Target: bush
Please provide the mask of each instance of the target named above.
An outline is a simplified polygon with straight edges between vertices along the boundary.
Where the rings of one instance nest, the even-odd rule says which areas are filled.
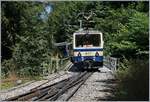
[[[8,59],[10,60],[4,60],[2,63],[1,71],[2,73],[2,78],[4,78],[8,77],[11,72],[14,71],[15,67],[14,62],[13,64],[13,59]]]
[[[143,101],[148,100],[149,94],[149,69],[148,65],[149,67],[149,62],[148,60],[132,59],[128,60],[124,59],[120,66],[118,71],[117,74],[117,78],[119,81],[116,94],[114,95],[116,95],[116,99],[119,100],[126,100],[133,101],[131,100],[138,101]]]

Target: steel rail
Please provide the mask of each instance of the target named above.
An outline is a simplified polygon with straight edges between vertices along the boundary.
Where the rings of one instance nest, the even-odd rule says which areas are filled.
[[[30,93],[32,95],[33,93],[34,95],[40,95],[40,93],[44,92],[42,90],[50,89],[50,87],[51,87],[57,84],[62,82],[68,80],[68,79],[65,79],[58,82],[52,84],[35,90],[32,90],[28,92],[17,96],[15,96],[4,100],[4,101],[15,101],[15,100],[21,99],[22,96],[22,99],[29,99]],[[25,97],[28,97],[28,98]],[[37,92],[38,91],[38,93]],[[39,94],[38,93],[39,93]],[[31,97],[30,97],[31,98]],[[23,101],[24,101],[24,100]]]
[[[82,73],[77,77],[75,79],[71,80],[72,81],[66,84],[68,85],[66,85],[60,89],[60,91],[52,97],[48,99],[45,99],[49,101],[53,101],[57,100],[57,98],[70,88],[81,82],[83,76],[87,74],[87,72],[83,72],[85,73]]]
[[[57,76],[51,78],[45,82],[37,86],[30,90],[31,91],[37,90],[38,88],[47,83],[51,81],[61,77],[62,76],[66,74],[65,72],[64,74],[60,75],[62,74],[57,74],[60,76],[55,75]]]
[[[36,100],[40,101],[47,100],[51,97],[57,97],[59,93],[60,96],[60,91],[63,87],[67,87],[65,86],[69,84],[67,83],[73,83],[75,79],[76,80],[80,77],[81,77],[81,75],[80,73],[78,77],[78,75],[76,75],[72,77],[67,80],[66,79],[66,83],[65,81],[55,86],[54,85],[52,89],[60,89],[56,91],[58,92],[55,91],[57,90],[53,91],[54,90],[48,90],[50,91],[46,93],[48,94],[44,96],[37,99]],[[34,99],[34,101],[35,101],[35,100]]]
[[[85,81],[91,74],[88,72],[82,72],[78,74],[62,80],[53,84],[45,86],[46,87],[39,87],[45,84],[40,85],[33,89],[29,92],[13,97],[9,98],[3,101],[16,101],[14,100],[22,101],[37,101],[35,100],[42,101],[48,100],[50,101],[54,101],[58,99],[59,97],[60,96],[66,92],[66,91],[75,86],[77,86],[77,87],[73,93],[69,96],[68,96],[67,100],[74,94]],[[45,83],[46,85],[46,82]]]
[[[62,100],[64,101],[68,101],[78,90],[84,83],[93,73],[89,73],[83,80],[82,82],[78,84],[76,88],[74,89],[72,93],[68,95],[66,99]]]

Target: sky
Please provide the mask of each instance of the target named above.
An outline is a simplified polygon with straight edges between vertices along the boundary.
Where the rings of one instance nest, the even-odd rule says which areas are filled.
[[[47,5],[45,8],[46,12],[49,14],[52,10],[52,9],[51,5]]]
[[[52,12],[52,8],[51,5],[46,5],[45,8],[46,14],[45,12],[41,12],[43,13],[39,16],[44,20],[46,20],[47,19],[49,14]]]

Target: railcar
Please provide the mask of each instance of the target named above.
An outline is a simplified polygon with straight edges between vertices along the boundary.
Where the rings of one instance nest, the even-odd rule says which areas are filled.
[[[71,57],[71,61],[75,64],[82,64],[86,67],[83,68],[98,68],[98,66],[103,66],[103,45],[104,43],[103,38],[103,34],[101,32],[94,30],[80,30],[76,31],[73,35],[73,56]]]

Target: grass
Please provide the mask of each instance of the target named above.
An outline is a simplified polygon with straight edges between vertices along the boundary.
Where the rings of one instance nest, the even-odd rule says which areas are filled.
[[[1,90],[8,89],[15,86],[14,82],[3,82],[5,83],[1,83]]]
[[[16,86],[19,86],[16,84],[16,81],[13,80],[6,81],[1,83],[1,90],[9,89]],[[38,80],[42,80],[43,79],[43,77],[35,76],[34,77],[28,77],[28,78],[25,78],[23,79],[23,78],[20,78],[22,80],[22,83],[20,85],[29,82],[29,81],[36,80],[37,82]],[[18,78],[19,79],[19,78]]]

